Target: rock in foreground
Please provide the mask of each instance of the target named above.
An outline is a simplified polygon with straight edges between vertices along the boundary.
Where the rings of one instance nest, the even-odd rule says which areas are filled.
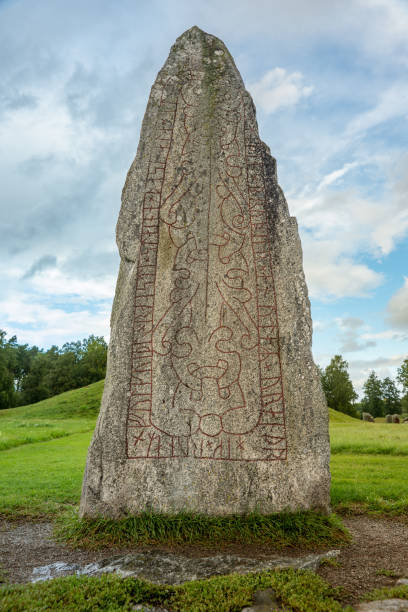
[[[294,557],[276,556],[266,559],[257,559],[241,557],[234,555],[217,555],[210,557],[188,557],[172,553],[153,550],[114,557],[83,565],[58,562],[35,568],[32,573],[31,582],[38,582],[65,575],[78,575],[97,576],[108,573],[115,573],[120,576],[125,577],[143,578],[155,584],[170,585],[176,585],[195,580],[199,580],[232,573],[239,574],[285,568],[316,570],[324,561],[337,558],[340,550],[333,550],[322,553],[312,554],[302,557]]]
[[[194,26],[177,40],[152,89],[143,123],[138,151],[126,180],[116,234],[121,263],[112,314],[108,369],[100,415],[89,451],[81,503],[81,515],[116,517],[149,509],[165,513],[186,510],[215,514],[245,513],[255,509],[263,513],[311,508],[327,511],[329,507],[329,458],[328,411],[311,354],[312,327],[296,220],[289,216],[287,204],[277,182],[275,161],[258,135],[254,104],[227,49],[221,41]]]

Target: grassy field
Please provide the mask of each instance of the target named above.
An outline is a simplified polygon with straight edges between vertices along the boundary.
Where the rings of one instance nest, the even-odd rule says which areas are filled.
[[[131,517],[111,527],[107,522],[79,522],[75,510],[78,505],[87,450],[95,423],[103,387],[101,382],[29,406],[0,411],[0,515],[11,519],[26,518],[57,518],[65,536],[72,542],[97,544],[111,532],[113,546],[122,535],[125,542],[149,540],[151,533],[159,533],[166,540],[211,538],[221,530],[223,538],[228,533],[231,540],[245,538],[245,533],[252,541],[257,532],[262,540],[271,536],[275,544],[290,545],[293,536],[297,545],[304,535],[304,545],[330,545],[330,538],[336,538],[336,547],[348,540],[336,516],[326,517],[312,513],[302,513],[280,517],[274,526],[275,517],[249,516],[239,525],[232,516],[233,523],[227,525],[217,520],[214,526],[196,516],[185,516],[181,522],[188,535],[180,532],[179,517],[163,522],[160,516]],[[244,576],[232,575],[191,582],[179,587],[160,587],[143,581],[109,576],[94,578],[74,576],[32,585],[4,585],[0,590],[0,609],[7,611],[51,609],[80,612],[90,612],[95,609],[108,610],[132,610],[137,602],[163,606],[179,612],[234,611],[251,604],[255,590],[272,587],[284,605],[298,612],[353,610],[340,604],[341,593],[312,572],[285,570],[250,574]],[[332,453],[332,504],[336,511],[386,513],[408,517],[408,425],[390,425],[383,423],[364,423],[330,409],[330,426]],[[394,597],[408,598],[408,587],[398,587],[367,595],[366,599]],[[310,537],[311,532],[324,540],[317,542]]]
[[[0,411],[0,515],[12,517],[35,517],[57,515],[67,508],[78,504],[86,455],[99,406],[103,385],[101,381],[87,387],[65,393],[33,405]],[[408,515],[408,425],[363,422],[330,410],[330,427],[332,451],[332,501],[334,509],[351,510],[357,506],[369,510]]]
[[[375,423],[365,422],[353,418],[333,410],[329,408],[330,416],[331,450],[333,454],[341,453],[354,454],[392,455],[399,456],[408,455],[408,426],[404,424],[387,424],[384,419]]]

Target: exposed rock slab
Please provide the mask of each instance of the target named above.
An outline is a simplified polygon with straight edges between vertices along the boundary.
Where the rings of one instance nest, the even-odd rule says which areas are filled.
[[[131,553],[124,556],[117,556],[82,566],[78,564],[59,562],[35,568],[32,575],[31,582],[37,582],[65,575],[73,574],[95,576],[107,573],[115,573],[124,577],[134,577],[143,578],[157,584],[165,584],[174,585],[218,575],[226,575],[232,573],[242,574],[266,570],[287,568],[316,570],[323,560],[335,558],[340,554],[340,550],[333,550],[319,554],[312,554],[302,557],[276,557],[263,560],[241,557],[233,555],[218,555],[210,557],[194,558],[157,551]]]
[[[276,612],[281,610],[275,591],[271,588],[262,590],[255,592],[253,597],[254,603],[252,606],[243,608],[242,612],[269,612],[273,611]]]
[[[186,510],[215,514],[245,513],[254,510],[266,513],[288,509],[329,509],[329,456],[328,413],[318,374],[311,355],[312,324],[296,220],[289,215],[287,204],[277,181],[275,161],[259,137],[254,105],[228,50],[220,40],[194,27],[177,40],[152,88],[143,124],[138,151],[125,182],[117,231],[121,263],[112,314],[107,376],[100,415],[88,456],[81,503],[81,515],[116,517],[149,509],[165,513]]]
[[[356,612],[404,612],[408,611],[408,600],[394,598],[388,599],[361,603],[355,607]]]

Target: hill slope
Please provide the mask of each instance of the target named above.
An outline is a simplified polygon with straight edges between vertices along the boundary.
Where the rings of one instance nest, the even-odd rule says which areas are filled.
[[[39,419],[48,418],[56,419],[83,418],[93,418],[98,415],[104,384],[104,380],[102,380],[81,388],[72,390],[52,397],[34,404],[13,408],[0,411],[0,423],[5,419],[12,417],[16,419],[31,419],[35,418]],[[355,423],[357,419],[335,410],[329,408],[329,417],[331,423]]]
[[[360,421],[360,420],[345,414],[339,411],[329,408],[329,415],[330,423],[351,423],[355,424]]]
[[[104,380],[82,388],[66,392],[34,404],[0,411],[0,451],[23,445],[38,442],[42,442],[71,435],[77,433],[91,432],[94,428],[96,417],[98,413],[103,390]]]
[[[33,404],[8,409],[0,411],[0,419],[12,416],[16,418],[65,418],[91,418],[97,416],[99,409],[104,383],[104,379],[88,386],[68,391]]]

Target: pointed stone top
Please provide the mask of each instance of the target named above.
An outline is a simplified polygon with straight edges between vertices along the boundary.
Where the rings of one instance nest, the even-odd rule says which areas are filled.
[[[212,34],[209,34],[197,26],[194,26],[187,30],[177,38],[174,47],[177,49],[187,47],[191,49],[196,48],[211,47],[218,46],[225,51],[229,51],[221,40]]]
[[[190,62],[195,60],[197,68],[199,62],[208,68],[209,65],[217,66],[232,71],[239,80],[243,87],[243,83],[232,56],[223,41],[215,36],[206,32],[195,25],[187,30],[177,38],[171,49],[166,67],[170,69],[169,63],[174,66],[175,64],[184,65],[186,61]]]
[[[213,47],[214,45],[218,45],[224,50],[226,50],[226,47],[222,40],[213,35],[206,32],[199,28],[199,27],[195,25],[187,30],[177,38],[174,47],[178,48],[186,46],[191,47],[189,48],[198,46],[200,47],[207,46]]]
[[[202,29],[195,25],[190,28],[191,29],[186,30],[183,34],[181,34],[179,38],[181,38],[187,35],[197,33],[205,33]]]
[[[205,32],[201,29],[198,26],[194,25],[183,33],[177,38],[177,42],[184,39],[191,40],[194,38],[198,38],[201,40],[203,36],[211,36],[212,38],[216,38],[215,37]]]

